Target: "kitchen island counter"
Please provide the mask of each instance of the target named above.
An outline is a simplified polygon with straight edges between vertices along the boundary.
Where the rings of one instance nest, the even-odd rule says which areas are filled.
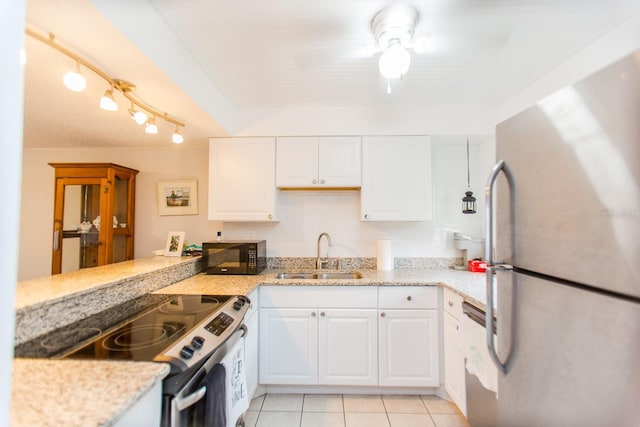
[[[11,414],[11,426],[76,426],[80,427],[117,425],[137,403],[142,401],[154,387],[161,386],[162,379],[170,373],[169,364],[148,362],[29,359],[14,359],[12,377]],[[148,414],[147,419],[152,416],[160,414]],[[159,404],[160,395],[156,396]]]
[[[170,257],[157,256],[149,258],[127,261],[19,282],[16,288],[15,308],[16,314],[15,344],[17,345],[79,320],[140,296],[148,294],[158,289],[192,276],[200,271],[200,257]]]

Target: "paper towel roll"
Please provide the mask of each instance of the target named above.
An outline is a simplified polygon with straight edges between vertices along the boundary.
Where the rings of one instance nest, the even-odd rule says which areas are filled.
[[[377,270],[389,271],[394,269],[394,259],[393,257],[391,241],[387,239],[379,239],[377,242]]]

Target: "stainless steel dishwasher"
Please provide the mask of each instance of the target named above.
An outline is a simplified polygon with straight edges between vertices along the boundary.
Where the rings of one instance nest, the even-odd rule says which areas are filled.
[[[498,401],[494,392],[485,388],[478,377],[470,372],[466,362],[465,364],[467,418],[471,427],[495,427],[497,424],[497,407]],[[472,321],[481,326],[481,330],[477,328],[476,333],[482,333],[481,340],[486,341],[486,332],[485,311],[466,302],[462,303],[464,315],[468,316]],[[496,333],[495,321],[493,323],[494,334]]]

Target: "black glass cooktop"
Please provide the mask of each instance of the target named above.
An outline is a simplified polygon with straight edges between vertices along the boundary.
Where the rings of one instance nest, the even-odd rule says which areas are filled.
[[[149,361],[187,333],[190,329],[208,317],[232,296],[194,295],[145,295],[49,333],[16,347],[15,352],[16,357],[36,357],[57,358],[62,357],[96,359],[137,360]]]

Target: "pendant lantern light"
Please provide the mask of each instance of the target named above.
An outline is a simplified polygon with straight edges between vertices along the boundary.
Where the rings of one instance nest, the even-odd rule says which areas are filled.
[[[470,185],[470,178],[469,141],[467,137],[466,147],[467,159],[467,190],[464,197],[462,199],[462,214],[476,214],[476,199],[473,195]]]

